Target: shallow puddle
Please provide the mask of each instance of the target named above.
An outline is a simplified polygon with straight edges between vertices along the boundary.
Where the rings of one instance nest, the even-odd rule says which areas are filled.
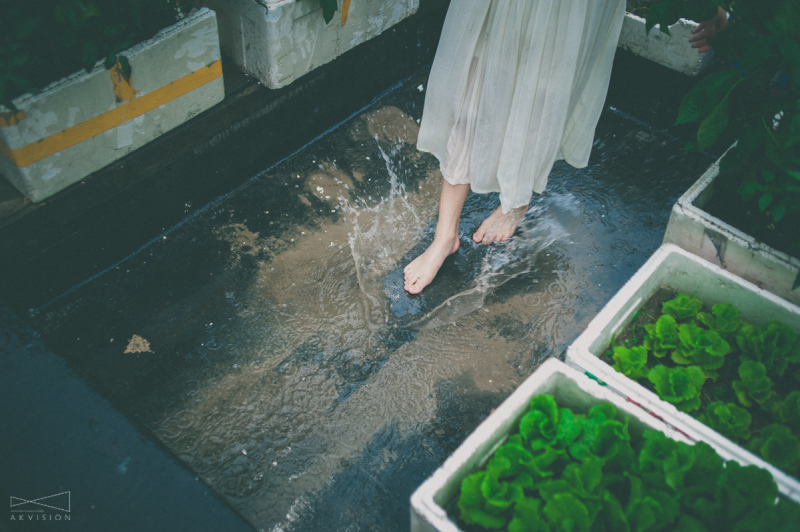
[[[557,162],[545,193],[537,197],[517,236],[506,245],[487,247],[472,244],[471,234],[498,203],[496,195],[469,196],[462,221],[461,250],[447,261],[438,278],[418,297],[402,292],[402,267],[432,239],[441,180],[435,159],[414,149],[426,78],[421,73],[333,131],[168,233],[120,266],[40,310],[34,318],[52,349],[121,410],[150,432],[260,530],[408,530],[408,496],[480,422],[548,356],[559,356],[604,304],[660,244],[672,204],[711,160],[711,156],[678,151],[683,142],[611,107],[601,118],[591,164],[582,170]]]

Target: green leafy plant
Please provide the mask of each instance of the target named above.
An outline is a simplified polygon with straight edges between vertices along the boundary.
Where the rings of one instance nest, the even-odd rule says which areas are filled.
[[[677,321],[670,315],[664,314],[653,324],[646,324],[645,328],[647,335],[644,340],[644,346],[647,350],[651,350],[656,357],[661,358],[665,357],[672,350],[677,349],[679,343],[678,328]]]
[[[646,377],[654,384],[656,391],[661,398],[673,404],[682,411],[692,411],[700,407],[700,391],[706,378],[702,370],[696,366],[681,367],[681,366],[670,368],[662,365],[658,365],[651,369]]]
[[[774,424],[784,426],[795,439],[800,438],[800,333],[775,319],[757,326],[742,320],[735,306],[727,303],[714,305],[709,312],[696,297],[685,294],[675,294],[669,297],[658,295],[639,312],[628,330],[643,328],[646,332],[642,339],[624,333],[616,338],[623,341],[602,355],[618,371],[648,386],[664,400],[697,417],[700,421],[729,438],[759,453],[770,452],[769,456],[779,457],[777,450],[792,447],[783,432],[763,431],[766,426]],[[791,464],[790,475],[800,475],[800,464],[782,458],[780,463]]]
[[[775,0],[768,2],[757,0],[653,0],[647,12],[647,31],[658,24],[662,32],[669,33],[668,26],[680,18],[701,21],[710,20],[721,5],[730,15],[728,27],[710,38],[715,54],[728,61],[732,69],[707,75],[685,96],[678,112],[677,124],[697,124],[696,138],[687,148],[704,151],[722,139],[738,139],[736,146],[727,152],[720,163],[720,179],[739,193],[742,199],[763,214],[760,225],[779,224],[790,218],[795,224],[800,210],[800,66],[800,4],[795,0]],[[799,275],[794,288],[800,283]]]
[[[631,378],[635,379],[647,376],[648,371],[647,366],[647,359],[648,349],[642,346],[636,346],[629,348],[622,346],[615,346],[613,357],[615,361],[614,368],[621,373]]]
[[[724,436],[735,442],[749,439],[750,435],[750,428],[752,417],[748,411],[732,403],[727,403],[720,401],[716,401],[708,405],[708,406],[703,414],[698,419]]]
[[[483,468],[465,477],[462,481],[456,506],[462,524],[480,529],[519,532],[541,531],[638,530],[713,530],[790,529],[800,517],[800,506],[785,499],[779,499],[777,486],[769,473],[754,466],[743,467],[734,461],[724,462],[711,447],[703,442],[692,445],[672,440],[659,431],[645,430],[638,439],[631,436],[627,419],[620,419],[614,406],[606,403],[596,404],[583,414],[558,406],[551,394],[533,397],[517,428],[488,460]]]
[[[697,315],[702,307],[702,302],[694,297],[684,293],[679,293],[675,298],[663,303],[662,308],[663,313],[672,317],[677,320],[689,320]]]
[[[709,330],[690,323],[686,323],[679,326],[679,334],[680,346],[672,354],[672,361],[684,365],[691,364],[704,370],[707,376],[715,377],[712,371],[722,367],[725,355],[730,352],[730,345],[714,330]]]
[[[736,342],[744,354],[753,360],[763,363],[770,371],[782,376],[790,362],[800,362],[800,343],[798,343],[798,333],[786,325],[774,319],[758,327],[749,324],[743,325],[736,336]]]
[[[131,74],[130,65],[120,52],[143,40],[151,37],[160,30],[176,22],[180,15],[180,0],[60,0],[56,2],[19,2],[12,0],[0,0],[0,11],[3,15],[3,29],[0,33],[0,103],[12,112],[17,110],[11,100],[27,92],[37,92],[50,83],[82,69],[90,71],[100,59],[107,69],[119,63],[125,76],[129,78]]]
[[[763,457],[769,462],[782,469],[791,471],[797,469],[800,464],[800,441],[785,425],[779,424],[772,424],[763,428],[760,432],[757,437],[752,440],[750,447]]]

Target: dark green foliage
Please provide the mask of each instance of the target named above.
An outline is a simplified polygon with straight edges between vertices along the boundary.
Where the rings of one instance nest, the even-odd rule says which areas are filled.
[[[770,474],[753,466],[742,467],[734,462],[724,463],[712,448],[703,442],[691,445],[670,439],[661,432],[646,430],[640,438],[631,438],[627,419],[619,420],[616,409],[610,404],[597,404],[584,414],[558,407],[551,395],[538,395],[531,400],[529,411],[523,416],[518,433],[513,433],[495,452],[483,469],[464,478],[457,504],[462,524],[489,530],[506,530],[513,532],[593,531],[597,530],[636,531],[680,530],[685,531],[730,530],[757,530],[751,524],[767,525],[770,529],[789,529],[800,512],[795,503],[783,499],[776,505],[778,490]]]
[[[749,439],[750,435],[750,428],[752,417],[748,411],[732,403],[725,403],[721,401],[717,401],[708,405],[705,411],[698,419],[708,426],[734,442]]]
[[[323,13],[323,17],[326,23],[330,23],[334,15],[338,8],[337,0],[319,0],[320,7],[322,8]]]
[[[2,30],[0,34],[0,104],[15,111],[12,100],[26,92],[36,92],[52,82],[82,69],[90,71],[99,60],[104,60],[105,67],[110,68],[119,60],[126,76],[130,76],[130,65],[120,52],[152,36],[160,30],[174,23],[179,15],[179,0],[48,0],[34,2],[21,2],[14,0],[0,0],[0,12],[2,16]]]
[[[769,462],[782,469],[789,471],[796,470],[800,464],[800,441],[791,431],[787,426],[780,424],[772,424],[765,427],[760,431],[759,435],[750,442],[750,448]]]
[[[668,33],[666,26],[681,18],[699,21],[710,20],[720,5],[730,13],[729,25],[710,39],[716,54],[729,61],[734,69],[705,76],[685,97],[680,107],[677,124],[694,123],[698,124],[696,141],[690,143],[690,148],[700,150],[713,146],[720,139],[738,139],[738,144],[725,155],[720,166],[720,179],[737,189],[743,199],[764,214],[765,223],[779,224],[791,213],[800,213],[800,75],[800,3],[795,0],[773,0],[766,2],[759,0],[653,0],[647,13],[647,30],[657,24]],[[800,281],[799,275],[795,283],[795,289]]]

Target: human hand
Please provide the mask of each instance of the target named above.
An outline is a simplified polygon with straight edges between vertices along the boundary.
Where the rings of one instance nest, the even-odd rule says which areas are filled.
[[[705,53],[712,50],[712,46],[707,42],[709,38],[719,31],[723,30],[728,24],[728,18],[727,13],[722,7],[718,6],[718,12],[713,18],[699,23],[697,27],[692,32],[693,36],[689,38],[689,42],[692,43],[692,48],[697,48],[699,53]]]

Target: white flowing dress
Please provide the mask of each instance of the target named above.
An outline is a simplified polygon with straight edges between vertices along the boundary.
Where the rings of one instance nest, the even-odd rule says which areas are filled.
[[[607,93],[613,59],[624,16],[625,0],[451,0],[429,79],[417,147],[438,157],[443,176],[451,184],[468,184],[476,193],[499,192],[503,211],[528,205],[533,193],[543,192],[554,161],[561,159],[578,168],[588,165],[595,130]]]

